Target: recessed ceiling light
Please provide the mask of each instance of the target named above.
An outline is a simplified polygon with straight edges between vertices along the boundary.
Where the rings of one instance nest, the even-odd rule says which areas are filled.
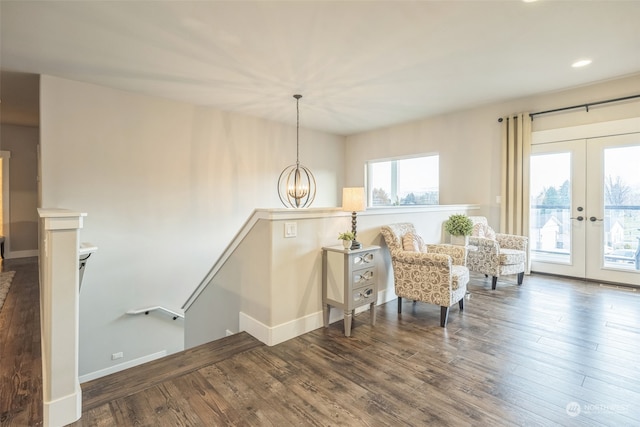
[[[583,67],[588,65],[592,63],[592,60],[588,59],[582,59],[577,61],[572,64],[572,67],[577,68]]]

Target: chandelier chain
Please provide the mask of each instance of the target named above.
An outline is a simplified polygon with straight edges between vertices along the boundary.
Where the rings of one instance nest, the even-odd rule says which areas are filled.
[[[299,113],[299,99],[303,96],[301,95],[294,95],[294,98],[296,98],[297,122],[296,120],[296,164],[299,165]]]

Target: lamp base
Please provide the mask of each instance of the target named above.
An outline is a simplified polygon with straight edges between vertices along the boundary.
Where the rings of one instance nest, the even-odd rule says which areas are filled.
[[[350,249],[352,250],[356,249],[360,249],[362,248],[362,244],[356,240],[352,240],[352,243]]]

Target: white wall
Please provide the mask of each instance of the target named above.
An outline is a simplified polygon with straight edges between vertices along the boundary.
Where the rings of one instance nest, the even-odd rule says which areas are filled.
[[[436,152],[440,154],[440,204],[474,203],[480,205],[482,214],[487,216],[494,227],[498,228],[500,210],[496,198],[500,193],[500,149],[501,139],[499,117],[520,112],[534,112],[640,94],[640,74],[633,76],[560,92],[543,94],[506,102],[497,103],[467,110],[424,119],[404,124],[347,137],[346,158],[350,158],[350,166],[346,171],[346,183],[350,186],[364,185],[364,177],[362,171],[367,160]],[[588,113],[583,110],[539,116],[533,120],[533,130],[550,129],[640,116],[640,99],[632,101],[593,107]]]
[[[170,353],[183,349],[183,322],[158,314],[134,317],[123,314],[128,310],[158,305],[179,309],[253,210],[281,206],[275,189],[280,170],[295,161],[295,127],[200,107],[42,75],[41,82],[41,131],[42,203],[44,207],[62,207],[88,213],[80,239],[99,246],[87,265],[80,300],[80,375],[86,375],[164,352]],[[343,137],[300,129],[301,161],[315,173],[318,184],[318,195],[314,206],[336,206],[339,198],[338,191],[343,185]],[[111,353],[124,352],[124,358],[112,362]]]
[[[12,258],[37,256],[38,246],[37,183],[37,147],[39,140],[39,131],[37,127],[1,123],[0,128],[0,149],[8,151],[12,154],[9,161],[9,217],[5,219],[9,237],[5,245],[5,258]]]

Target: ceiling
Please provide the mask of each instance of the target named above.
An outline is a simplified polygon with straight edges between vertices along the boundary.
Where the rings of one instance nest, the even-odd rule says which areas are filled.
[[[46,1],[0,1],[0,65],[2,70],[51,75],[222,109],[286,123],[295,124],[295,93],[300,93],[300,126],[346,135],[448,112],[587,84],[640,72],[640,1],[541,1],[528,3],[518,0],[486,1]],[[584,57],[593,59],[592,65],[575,70],[570,64]]]

